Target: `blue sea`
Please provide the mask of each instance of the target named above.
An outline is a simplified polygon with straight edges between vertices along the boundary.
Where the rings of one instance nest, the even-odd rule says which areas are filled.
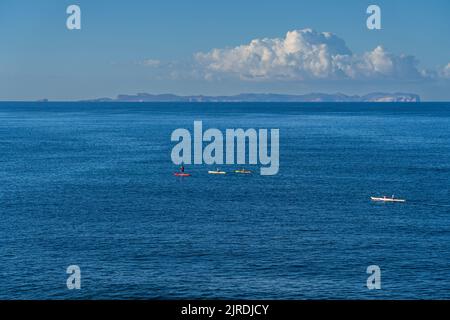
[[[450,299],[450,103],[378,104],[222,103],[24,103],[0,103],[0,299],[357,299]],[[193,130],[194,120],[202,120],[204,128],[280,128],[280,170],[276,176],[260,176],[258,166],[246,166],[255,172],[251,175],[214,176],[206,174],[216,166],[192,165],[185,167],[193,175],[188,178],[173,177],[177,167],[171,162],[171,132],[179,127]],[[67,290],[66,267],[77,264],[81,270],[81,290]],[[381,290],[367,290],[368,265],[378,265],[381,270]],[[406,199],[407,203],[373,203],[369,196],[393,195]],[[238,167],[223,165],[221,170],[230,171]]]

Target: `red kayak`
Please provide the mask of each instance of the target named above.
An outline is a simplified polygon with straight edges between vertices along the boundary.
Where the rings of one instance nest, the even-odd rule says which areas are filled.
[[[185,173],[178,172],[174,173],[175,176],[184,177],[188,177],[192,175],[187,173]]]

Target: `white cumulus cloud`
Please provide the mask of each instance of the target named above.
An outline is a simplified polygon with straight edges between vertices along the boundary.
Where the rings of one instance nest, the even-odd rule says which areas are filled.
[[[441,74],[441,76],[444,78],[450,79],[450,63],[449,63],[442,69]]]
[[[246,80],[275,80],[279,79],[300,81],[304,80],[327,79],[413,79],[423,78],[423,73],[417,69],[418,62],[413,56],[397,55],[387,52],[383,47],[379,46],[372,51],[359,55],[353,54],[342,39],[331,33],[325,32],[318,32],[311,29],[289,31],[284,38],[273,38],[255,39],[249,43],[232,48],[214,49],[209,52],[195,54],[196,61],[205,71],[205,77],[211,78],[216,75],[227,74],[234,75]]]

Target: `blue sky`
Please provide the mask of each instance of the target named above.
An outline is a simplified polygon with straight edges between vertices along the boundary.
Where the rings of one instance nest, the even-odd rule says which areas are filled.
[[[1,0],[0,5],[0,100],[31,100],[43,98],[67,100],[101,97],[112,97],[120,93],[133,93],[137,92],[191,94],[234,94],[242,92],[277,92],[281,93],[340,92],[351,94],[361,94],[376,91],[403,91],[417,93],[427,100],[450,100],[450,4],[449,0],[412,1],[400,0],[378,1],[350,0],[343,1],[323,0],[310,1],[290,0],[266,1],[262,0],[192,1],[132,1],[82,0],[78,1],[46,0],[29,1],[19,0]],[[82,29],[69,31],[66,27],[66,7],[72,4],[80,5],[82,14]],[[382,30],[368,30],[366,26],[366,8],[371,4],[379,4],[382,14]],[[340,40],[345,41],[345,49],[333,40],[323,39],[322,32],[331,32]],[[295,49],[278,52],[278,46],[293,42]],[[258,60],[262,52],[270,52],[270,57],[263,61]],[[266,38],[272,40],[249,45],[252,40]],[[299,30],[288,37],[286,32]]]

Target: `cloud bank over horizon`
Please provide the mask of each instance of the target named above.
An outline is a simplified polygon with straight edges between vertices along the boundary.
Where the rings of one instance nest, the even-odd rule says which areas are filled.
[[[379,80],[412,81],[429,80],[441,76],[447,78],[450,73],[450,63],[440,72],[418,69],[419,62],[414,56],[402,54],[398,55],[388,52],[381,46],[360,55],[353,53],[347,46],[344,40],[329,32],[320,32],[310,29],[288,31],[284,38],[272,38],[256,39],[247,44],[237,46],[233,48],[214,49],[206,53],[202,52],[194,54],[197,69],[201,71],[206,79],[219,79],[224,76],[233,76],[245,81],[271,81],[276,80],[305,82],[311,80]]]

